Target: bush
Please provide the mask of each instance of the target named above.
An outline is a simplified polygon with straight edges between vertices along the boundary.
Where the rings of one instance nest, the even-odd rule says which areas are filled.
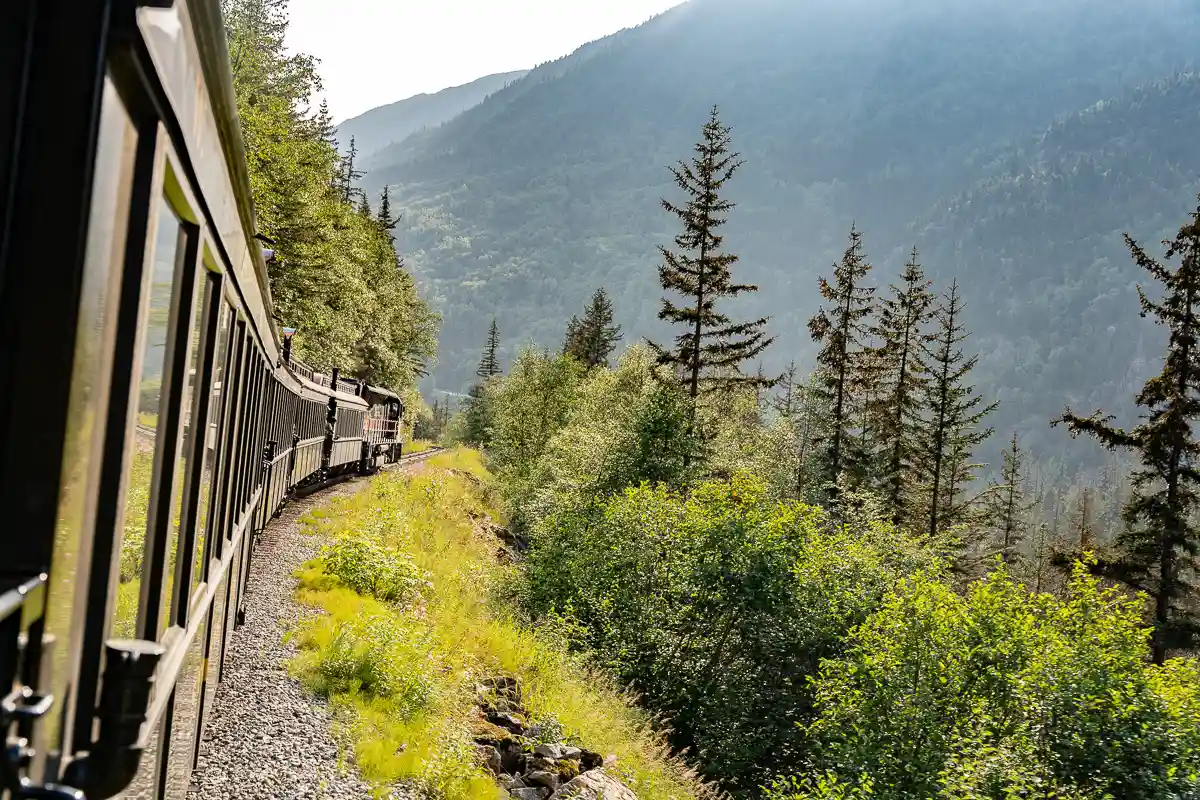
[[[325,573],[337,579],[344,585],[356,592],[390,602],[403,602],[411,600],[420,590],[424,583],[418,570],[409,557],[392,549],[381,546],[364,538],[344,538],[322,548],[320,555],[320,560]]]
[[[1197,700],[1200,694],[1195,662],[1175,662],[1162,669],[1145,664],[1148,632],[1141,624],[1140,602],[1101,586],[1079,566],[1064,601],[1031,593],[1000,569],[959,596],[941,581],[920,574],[902,581],[877,613],[853,633],[845,656],[824,663],[816,688],[819,717],[811,728],[813,765],[846,781],[869,775],[875,797],[1118,797],[1132,800],[1196,796],[1200,789],[1200,750],[1197,746]]]
[[[817,507],[774,501],[765,483],[744,474],[730,480],[701,483],[688,497],[648,484],[584,508],[563,511],[536,533],[525,571],[525,605],[538,615],[572,615],[589,633],[585,643],[595,661],[620,677],[673,724],[673,745],[696,753],[706,774],[722,779],[728,789],[752,791],[803,758],[807,748],[802,723],[810,721],[814,697],[808,681],[823,659],[841,654],[848,631],[868,618],[894,583],[921,570],[941,571],[937,551],[879,520],[859,520],[853,525],[833,522]]]

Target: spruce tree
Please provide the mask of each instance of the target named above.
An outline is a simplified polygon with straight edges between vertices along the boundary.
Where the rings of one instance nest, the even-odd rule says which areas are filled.
[[[1168,268],[1152,257],[1128,234],[1124,237],[1134,261],[1163,286],[1164,299],[1152,301],[1140,285],[1138,289],[1142,316],[1151,316],[1170,331],[1162,372],[1147,381],[1135,400],[1145,410],[1141,423],[1129,431],[1113,426],[1111,417],[1098,412],[1089,417],[1079,417],[1068,409],[1057,422],[1066,423],[1073,435],[1088,434],[1110,449],[1133,450],[1142,464],[1131,476],[1133,493],[1124,510],[1125,528],[1116,540],[1117,557],[1097,562],[1096,569],[1104,575],[1147,594],[1153,602],[1152,660],[1161,665],[1171,651],[1194,648],[1200,643],[1200,621],[1195,612],[1196,591],[1192,579],[1199,567],[1200,531],[1192,521],[1200,503],[1195,487],[1200,483],[1200,473],[1195,466],[1200,450],[1191,426],[1200,414],[1200,351],[1196,317],[1200,303],[1200,208],[1195,211],[1173,239],[1165,242],[1167,259],[1181,258],[1178,268]]]
[[[870,330],[880,343],[872,353],[879,390],[871,409],[876,446],[880,449],[879,487],[896,524],[909,524],[916,503],[915,458],[920,430],[920,414],[923,391],[927,381],[922,347],[932,342],[932,335],[925,330],[934,310],[934,298],[931,291],[932,281],[926,279],[915,246],[901,276],[901,284],[890,286],[890,296],[881,300],[877,322]]]
[[[366,174],[355,168],[355,161],[358,153],[354,136],[351,138],[348,152],[342,159],[339,180],[339,188],[344,203],[351,204],[359,191],[355,186],[356,182]]]
[[[392,232],[398,224],[399,218],[392,217],[389,188],[385,186],[382,191],[380,199],[380,206],[376,219],[380,227],[384,232],[390,243],[394,244],[395,238]]]
[[[874,288],[865,283],[871,267],[865,256],[863,234],[852,225],[847,246],[840,262],[835,264],[832,283],[823,277],[819,279],[819,291],[830,307],[822,306],[808,324],[811,337],[822,347],[817,357],[817,399],[829,410],[828,429],[819,442],[824,450],[823,478],[835,493],[841,475],[845,473],[852,487],[861,485],[867,470],[867,454],[855,434],[862,398],[869,382],[869,365],[868,338],[870,334],[869,318],[874,308]]]
[[[608,366],[608,359],[622,337],[620,326],[613,324],[614,316],[613,307],[604,289],[600,288],[595,293],[585,311],[582,320],[575,317],[569,322],[563,348],[564,354],[571,355],[588,367]]]
[[[476,374],[485,381],[490,378],[501,373],[501,369],[499,365],[497,352],[498,348],[498,332],[497,321],[493,319],[489,331],[487,342]]]
[[[965,520],[971,505],[961,499],[966,484],[973,479],[975,465],[970,463],[972,449],[991,435],[992,429],[979,427],[983,421],[999,404],[982,405],[983,399],[966,381],[978,360],[978,356],[966,357],[960,346],[969,336],[961,322],[963,304],[955,282],[953,282],[935,311],[936,332],[931,341],[922,344],[923,356],[928,366],[928,378],[922,390],[924,412],[921,422],[921,433],[917,450],[918,470],[923,490],[925,531],[931,536]]]
[[[766,318],[736,323],[715,308],[718,300],[757,291],[757,286],[735,283],[730,269],[738,260],[737,254],[722,252],[723,236],[718,232],[735,204],[721,197],[722,190],[742,164],[737,153],[731,151],[730,129],[720,121],[718,109],[714,107],[690,162],[681,161],[670,171],[688,199],[684,206],[662,199],[663,208],[680,219],[684,229],[674,239],[675,249],[659,246],[663,261],[658,270],[663,290],[682,296],[680,304],[665,296],[658,318],[683,328],[671,348],[651,343],[660,363],[674,367],[693,405],[701,392],[721,391],[739,385],[757,385],[759,378],[741,374],[740,366],[758,357],[774,339],[765,333]]]
[[[581,353],[583,348],[582,339],[581,322],[577,316],[573,315],[567,324],[562,349],[562,355],[571,355],[581,359]]]
[[[1025,454],[1020,448],[1018,436],[1014,431],[1010,440],[1010,446],[1004,453],[1001,479],[990,488],[985,503],[987,516],[994,532],[993,553],[999,555],[1005,564],[1016,564],[1019,559],[1020,548],[1028,534],[1029,524],[1029,513],[1036,503],[1027,500],[1025,492],[1026,472]]]

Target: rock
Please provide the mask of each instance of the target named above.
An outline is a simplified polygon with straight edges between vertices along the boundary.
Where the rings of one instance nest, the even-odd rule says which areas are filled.
[[[553,795],[553,800],[637,800],[636,795],[627,787],[600,769],[595,769],[582,774],[563,785]]]
[[[497,749],[493,746],[477,744],[476,749],[478,757],[493,774],[499,775],[502,771],[502,761],[501,756]]]
[[[517,788],[511,792],[512,796],[518,800],[544,800],[551,795],[550,789],[542,787],[534,788]]]
[[[510,774],[517,774],[523,771],[522,769],[525,760],[520,743],[512,740],[508,740],[499,749],[503,771]]]
[[[614,754],[608,754],[604,759],[601,766],[607,768],[615,766],[618,757]]]
[[[592,770],[600,767],[604,764],[604,759],[600,754],[587,750],[583,750],[581,754],[581,766],[584,771]]]
[[[535,754],[525,756],[526,771],[556,771],[556,760]]]
[[[558,788],[559,784],[559,778],[556,773],[547,771],[533,771],[522,777],[522,779],[526,784],[544,786],[552,791]]]
[[[511,792],[517,789],[524,788],[528,788],[520,776],[505,775],[501,775],[498,780],[502,787]]]
[[[487,715],[487,721],[514,734],[523,734],[527,728],[525,721],[521,716],[510,712],[492,712]]]
[[[562,746],[562,753],[560,757],[561,759],[580,760],[583,752],[580,748],[569,746]]]
[[[539,744],[534,749],[534,754],[553,760],[558,760],[564,757],[564,749],[561,745],[553,744]]]

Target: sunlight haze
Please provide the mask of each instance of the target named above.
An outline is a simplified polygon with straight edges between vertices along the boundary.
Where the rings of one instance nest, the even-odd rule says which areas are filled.
[[[291,0],[289,42],[292,49],[319,57],[325,96],[338,122],[384,104],[470,82],[486,75],[528,68],[568,54],[583,44],[641,22],[678,4],[679,0],[443,0],[416,3],[411,0]]]

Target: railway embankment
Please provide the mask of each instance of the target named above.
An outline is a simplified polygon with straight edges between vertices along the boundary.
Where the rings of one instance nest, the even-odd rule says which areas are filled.
[[[488,474],[475,451],[459,450],[434,454],[420,470],[379,475],[357,491],[308,510],[302,519],[312,546],[292,551],[294,603],[307,610],[291,620],[287,643],[289,686],[301,686],[329,713],[328,722],[356,774],[379,796],[406,794],[457,800],[573,800],[603,797],[627,800],[680,800],[708,793],[703,784],[670,756],[643,711],[565,650],[566,631],[531,627],[522,620],[513,597],[521,542],[507,534]],[[307,759],[307,748],[289,739],[294,758]]]
[[[335,737],[333,712],[328,700],[309,691],[287,668],[298,652],[297,643],[288,636],[312,611],[296,601],[294,570],[317,555],[321,542],[308,533],[310,515],[368,489],[371,479],[356,478],[317,494],[292,502],[264,531],[254,553],[247,591],[245,624],[234,632],[224,666],[224,677],[215,694],[213,712],[200,745],[199,758],[188,796],[190,800],[347,800],[371,797],[371,789]],[[408,473],[420,468],[421,460],[398,464],[395,470]]]

